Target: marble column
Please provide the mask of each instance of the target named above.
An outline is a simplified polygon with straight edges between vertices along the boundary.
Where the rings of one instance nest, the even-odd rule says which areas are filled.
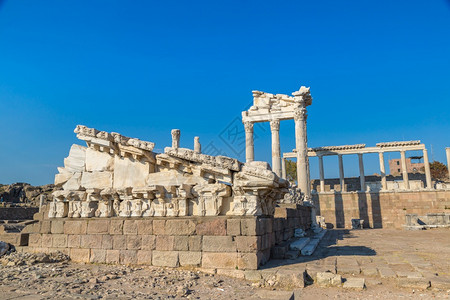
[[[249,162],[254,161],[254,149],[253,130],[253,122],[247,122],[249,121],[245,122],[244,123],[245,130],[246,148],[246,162]]]
[[[282,163],[282,176],[280,176],[284,179],[287,179],[286,168],[286,159],[284,158],[283,157],[281,161]]]
[[[320,192],[325,192],[325,187],[324,172],[323,161],[323,157],[322,155],[318,155],[319,162],[319,166],[320,182]]]
[[[424,163],[426,179],[426,187],[427,189],[431,189],[433,188],[432,184],[430,167],[429,162],[428,153],[427,149],[424,149],[423,152]],[[448,156],[449,155],[447,151],[447,158]],[[449,149],[448,147],[447,149]]]
[[[279,176],[281,176],[281,165],[280,144],[280,136],[279,138],[280,121],[278,120],[272,120],[274,121],[270,121],[271,134],[272,138],[272,170]]]
[[[310,188],[310,184],[308,176],[308,166],[307,168],[308,161],[307,152],[306,129],[305,131],[307,114],[306,113],[306,108],[299,106],[294,112],[296,143],[297,165],[297,177],[298,185],[301,190],[304,194],[307,201],[311,200]]]
[[[343,156],[342,154],[338,154],[339,167],[339,171],[340,181],[341,192],[346,192],[347,190],[345,186],[344,168],[343,165]]]
[[[401,157],[401,162],[402,172],[404,187],[405,190],[409,190],[410,189],[408,175],[407,167],[406,162],[406,158],[405,151],[400,151]]]
[[[361,191],[364,192],[366,191],[365,181],[364,166],[363,159],[363,155],[362,153],[358,153],[359,163],[360,179]]]
[[[448,175],[450,180],[450,147],[447,147],[446,149],[447,165],[449,175],[448,173]]]
[[[382,190],[387,190],[386,174],[385,170],[384,153],[385,152],[379,152],[379,156],[380,170],[381,180]]]

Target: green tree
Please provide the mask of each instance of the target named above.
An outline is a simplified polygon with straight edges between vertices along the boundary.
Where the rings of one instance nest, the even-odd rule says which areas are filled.
[[[291,182],[296,183],[297,181],[297,167],[296,162],[286,159],[286,172],[287,180]]]
[[[432,179],[437,180],[443,180],[448,178],[448,170],[446,165],[438,161],[432,161],[434,162],[430,163],[430,171]]]

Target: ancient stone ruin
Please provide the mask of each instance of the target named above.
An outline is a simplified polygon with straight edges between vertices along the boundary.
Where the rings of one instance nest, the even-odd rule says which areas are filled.
[[[55,177],[55,185],[63,187],[53,193],[54,201],[50,204],[49,217],[53,218],[129,217],[170,217],[193,216],[216,216],[220,215],[235,216],[269,216],[274,214],[275,202],[288,192],[288,182],[277,176],[266,162],[249,162],[244,164],[235,159],[222,156],[211,156],[200,153],[200,145],[197,137],[195,141],[194,150],[179,147],[180,130],[172,130],[172,147],[166,147],[163,154],[153,153],[154,143],[126,137],[114,132],[110,133],[79,125],[75,130],[79,139],[87,142],[87,147],[73,145],[68,156],[64,161],[64,166]]]

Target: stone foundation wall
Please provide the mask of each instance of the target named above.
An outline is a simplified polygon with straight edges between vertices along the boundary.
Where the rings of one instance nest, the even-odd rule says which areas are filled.
[[[430,191],[403,191],[371,193],[354,192],[346,193],[325,193],[313,194],[313,199],[318,207],[318,215],[325,217],[325,221],[330,227],[339,228],[351,228],[351,219],[355,218],[364,220],[364,227],[377,228],[394,228],[401,229],[405,224],[405,218],[406,214],[412,214],[425,215],[429,213],[441,213],[450,212],[450,190],[432,190]]]
[[[39,211],[39,207],[0,207],[0,220],[29,220],[33,219],[33,215]]]
[[[91,263],[136,264],[143,264],[168,267],[188,266],[212,269],[254,270],[270,259],[271,249],[274,245],[292,237],[296,228],[308,229],[310,225],[310,209],[304,206],[298,209],[286,208],[277,208],[278,217],[190,217],[142,218],[138,219],[120,218],[56,219],[45,219],[26,227],[23,232],[29,233],[28,247],[23,250],[30,252],[50,252],[58,250],[68,254],[73,261]]]

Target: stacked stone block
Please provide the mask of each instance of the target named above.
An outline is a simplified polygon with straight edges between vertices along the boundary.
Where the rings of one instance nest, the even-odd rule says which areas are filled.
[[[306,217],[309,221],[308,209],[297,212],[293,209],[283,209],[280,217],[199,217],[153,218],[131,219],[127,218],[51,219],[46,219],[33,224],[26,228],[29,233],[29,243],[25,251],[36,252],[50,252],[59,250],[69,255],[73,261],[88,263],[132,264],[142,264],[166,267],[201,267],[207,269],[222,269],[255,270],[269,260],[271,252],[276,243],[292,237],[295,228],[302,227],[302,218]]]
[[[319,204],[317,213],[325,218],[326,223],[335,228],[351,228],[351,219],[364,219],[364,227],[377,228],[391,228],[402,229],[405,225],[405,216],[409,214],[426,215],[432,213],[447,213],[450,206],[450,190],[424,190],[420,191],[406,191],[367,193],[360,192],[338,193],[321,193],[312,195],[314,202]]]

